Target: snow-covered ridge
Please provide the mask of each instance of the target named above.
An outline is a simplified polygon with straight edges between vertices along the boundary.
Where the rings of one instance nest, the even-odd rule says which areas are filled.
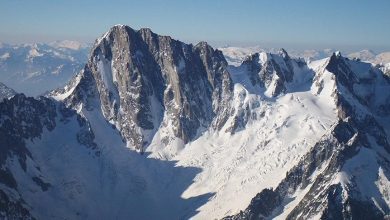
[[[252,54],[265,52],[268,53],[276,53],[281,49],[277,48],[265,48],[260,46],[246,47],[232,47],[223,47],[217,48],[222,51],[229,65],[238,66],[244,61],[246,57]],[[303,58],[308,61],[313,61],[325,58],[330,56],[337,50],[331,49],[324,49],[322,50],[288,50],[289,56],[296,58]]]
[[[260,46],[246,47],[223,47],[217,48],[222,51],[226,59],[230,65],[235,66],[239,66],[244,61],[246,57],[252,54],[265,52],[272,53],[276,53],[280,49],[272,48],[265,48]],[[375,64],[380,64],[384,65],[390,62],[390,52],[385,52],[377,53],[371,50],[363,50],[355,52],[346,52],[342,51],[342,54],[346,55],[349,59],[358,59],[362,61],[369,62]],[[299,50],[289,49],[288,52],[291,57],[298,58],[303,58],[308,61],[314,61],[330,57],[333,53],[337,51],[336,49],[310,50]]]

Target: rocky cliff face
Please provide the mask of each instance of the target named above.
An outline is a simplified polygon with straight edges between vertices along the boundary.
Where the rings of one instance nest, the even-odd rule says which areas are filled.
[[[15,95],[17,93],[14,90],[8,87],[2,83],[0,81],[0,103],[3,99],[8,98],[9,98]]]
[[[92,50],[90,59],[83,71],[77,77],[78,84],[68,86],[73,92],[67,96],[65,101],[74,107],[81,104],[88,106],[86,99],[93,97],[98,102],[105,118],[119,130],[131,147],[141,151],[149,145],[153,136],[160,127],[168,132],[162,135],[162,142],[168,145],[173,138],[180,138],[186,143],[196,137],[199,131],[211,126],[217,129],[221,127],[227,119],[229,112],[229,100],[232,95],[232,83],[229,74],[226,69],[227,64],[221,52],[213,49],[208,44],[203,42],[194,46],[182,43],[167,36],[160,36],[154,33],[149,29],[134,30],[126,26],[116,25],[101,38],[97,40]]]
[[[256,53],[247,57],[238,69],[244,69],[247,73],[253,86],[257,85],[266,90],[266,94],[271,97],[275,97],[281,94],[286,92],[287,88],[287,84],[293,82],[294,75],[307,65],[304,60],[291,58],[284,49],[280,49],[278,53],[274,54],[262,52],[263,53]]]

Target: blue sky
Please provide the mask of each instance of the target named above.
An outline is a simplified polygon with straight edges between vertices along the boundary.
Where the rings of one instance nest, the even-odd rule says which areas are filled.
[[[126,24],[136,29],[143,27],[150,27],[154,32],[171,36],[182,41],[194,43],[202,40],[207,41],[216,46],[229,45],[245,46],[250,45],[260,45],[266,47],[277,47],[311,49],[324,48],[351,49],[360,49],[367,48],[379,51],[384,50],[390,50],[390,0],[272,0],[268,1],[258,0],[224,0],[144,0],[140,1],[120,0],[0,0],[0,41],[13,43],[24,42],[41,42],[66,39],[91,42],[102,34],[115,24]]]

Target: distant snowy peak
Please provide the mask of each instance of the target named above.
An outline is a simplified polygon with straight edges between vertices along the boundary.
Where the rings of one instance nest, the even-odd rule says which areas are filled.
[[[258,46],[254,47],[225,47],[217,48],[222,51],[229,65],[238,66],[244,61],[246,57],[252,54],[261,52],[265,52],[267,51]]]
[[[358,59],[362,61],[369,62],[375,64],[379,64],[384,65],[388,63],[390,63],[390,52],[383,52],[378,54],[370,50],[363,50],[361,51],[349,54],[348,55],[349,58],[354,59]]]
[[[0,81],[0,103],[4,98],[8,98],[7,99],[12,97],[17,93],[14,90],[8,87],[2,83]]]
[[[130,147],[141,151],[150,144],[154,135],[160,128],[164,127],[165,131],[159,135],[162,144],[166,145],[173,142],[186,143],[194,138],[198,133],[198,129],[204,129],[210,126],[221,127],[226,119],[228,112],[228,101],[232,91],[232,84],[229,74],[226,69],[227,64],[221,52],[212,48],[207,43],[202,42],[194,46],[185,44],[170,37],[157,35],[147,28],[135,30],[123,25],[116,25],[95,42],[88,63],[78,76],[78,83],[74,85],[68,85],[66,90],[53,92],[53,97],[60,97],[75,107],[81,103],[85,106],[91,106],[88,100],[95,100],[102,105],[94,107],[102,110],[104,117],[121,132]]]
[[[390,63],[390,52],[385,52],[378,54],[375,59],[375,63],[379,63],[386,64]]]
[[[89,46],[89,44],[76,41],[66,40],[61,40],[63,41],[58,41],[52,42],[47,45],[49,45],[56,48],[65,48],[75,50],[79,50],[84,48],[88,48]]]
[[[361,51],[348,54],[348,57],[353,58],[357,58],[363,61],[367,61],[374,60],[376,56],[376,55],[373,51],[369,50],[363,50]]]

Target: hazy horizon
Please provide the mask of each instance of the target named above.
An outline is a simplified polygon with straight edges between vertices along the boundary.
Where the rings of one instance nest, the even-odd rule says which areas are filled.
[[[167,35],[184,42],[196,44],[201,41],[206,41],[215,47],[220,47],[225,45],[238,46],[260,46],[266,48],[282,48],[302,50],[309,49],[322,49],[329,48],[348,51],[356,51],[367,49],[377,52],[390,51],[390,30],[385,27],[390,27],[390,1],[383,0],[369,1],[358,1],[354,0],[317,2],[306,0],[296,1],[251,1],[241,2],[229,0],[225,1],[211,1],[202,0],[194,2],[177,0],[167,1],[152,0],[139,2],[118,0],[112,1],[94,1],[90,0],[80,1],[75,0],[59,1],[38,0],[34,1],[20,0],[14,1],[6,0],[0,2],[0,19],[4,22],[0,23],[0,42],[16,44],[21,43],[27,43],[50,42],[58,40],[72,40],[91,43],[115,24],[124,24],[136,29],[149,26],[156,34]]]
[[[332,47],[332,45],[321,47],[311,47],[308,45],[294,45],[284,44],[286,46],[281,46],[282,44],[266,44],[246,42],[220,42],[206,41],[215,48],[228,47],[240,47],[244,48],[257,47],[264,49],[278,49],[282,48],[288,51],[294,50],[295,51],[305,51],[314,50],[318,51],[329,50],[338,50],[342,52],[345,52],[349,53],[362,51],[364,50],[368,50],[376,54],[384,52],[389,52],[390,48],[374,47],[368,48],[370,47],[358,46],[348,46],[342,45],[338,47]],[[48,44],[56,42],[67,41],[74,41],[82,44],[86,44],[92,46],[95,41],[98,37],[102,36],[102,35],[98,36],[94,39],[90,41],[86,41],[75,39],[49,39],[45,41],[17,41],[12,42],[0,41],[0,44],[14,45],[33,44]],[[190,42],[176,38],[173,38],[182,42],[194,45],[202,41]]]

